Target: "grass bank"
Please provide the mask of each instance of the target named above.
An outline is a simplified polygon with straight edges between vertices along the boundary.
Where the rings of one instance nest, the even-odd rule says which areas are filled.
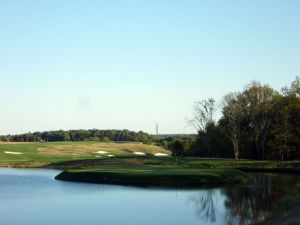
[[[231,169],[202,169],[173,166],[144,166],[110,167],[108,167],[93,169],[65,170],[55,178],[59,180],[74,181],[98,183],[126,185],[143,186],[154,186],[177,187],[195,187],[201,185],[231,184],[238,183],[242,183],[247,181],[249,177],[240,171]]]

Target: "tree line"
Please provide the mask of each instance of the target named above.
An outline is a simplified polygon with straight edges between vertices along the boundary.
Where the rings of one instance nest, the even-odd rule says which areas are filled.
[[[254,81],[247,85],[242,91],[229,93],[223,99],[221,103],[221,117],[216,121],[215,116],[218,106],[215,100],[211,98],[199,101],[194,104],[193,117],[189,120],[189,124],[195,127],[197,131],[197,135],[174,136],[153,136],[143,132],[135,132],[127,130],[101,130],[95,129],[87,130],[51,131],[28,133],[16,135],[6,135],[0,136],[0,141],[9,142],[33,142],[76,141],[100,141],[104,142],[117,141],[125,141],[142,142],[146,144],[154,143],[172,151],[175,156],[221,157],[240,159],[273,159],[288,160],[300,158],[300,79],[297,77],[289,86],[283,87],[279,92],[266,84]]]
[[[217,108],[216,101],[212,98],[196,102],[194,108],[194,114],[189,123],[197,129],[198,136],[194,137],[177,137],[167,138],[160,140],[160,144],[172,150],[174,155],[183,155],[209,157],[228,157],[238,159],[246,158],[253,159],[274,159],[287,160],[300,158],[300,81],[298,76],[289,86],[283,88],[279,91],[275,90],[268,85],[254,81],[249,84],[240,92],[233,92],[226,95],[221,102],[222,116],[217,122],[214,118]]]
[[[127,130],[101,130],[95,129],[85,130],[81,129],[79,130],[75,130],[63,131],[65,130],[51,131],[39,132],[29,133],[14,135],[6,135],[0,136],[0,141],[7,142],[47,142],[70,141],[104,141],[102,142],[119,141],[143,142],[147,144],[152,143],[153,139],[151,135],[148,134],[141,131],[139,132],[135,132]]]

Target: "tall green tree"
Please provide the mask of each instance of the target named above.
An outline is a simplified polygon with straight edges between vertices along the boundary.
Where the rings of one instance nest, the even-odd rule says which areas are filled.
[[[244,112],[247,117],[249,122],[248,125],[250,127],[253,137],[255,145],[257,157],[260,157],[261,159],[265,159],[265,148],[271,125],[275,102],[274,98],[279,94],[267,85],[262,85],[261,83],[254,81],[248,85],[244,91],[243,90],[242,96],[244,103],[245,109],[244,107]]]
[[[279,159],[292,159],[300,157],[300,93],[300,82],[299,77],[296,77],[295,81],[292,82],[290,86],[282,89],[282,95],[278,99],[276,106],[276,114],[274,117],[271,129],[271,135],[268,147],[270,148],[269,157]]]
[[[244,105],[243,96],[239,93],[230,93],[224,97],[224,103],[223,114],[226,119],[228,122],[228,128],[226,133],[232,142],[233,146],[234,153],[235,159],[238,159],[240,155],[240,139],[242,127],[242,125],[244,118]]]

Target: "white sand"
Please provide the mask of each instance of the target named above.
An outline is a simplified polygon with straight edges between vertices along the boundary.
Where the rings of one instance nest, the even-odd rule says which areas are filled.
[[[17,155],[23,154],[24,153],[18,152],[4,151],[4,153],[8,154],[12,154]]]
[[[116,156],[114,155],[107,155],[110,157]]]
[[[167,156],[169,154],[161,153],[155,153],[154,156]]]
[[[101,154],[106,154],[110,152],[104,151],[98,151],[94,153]]]
[[[131,154],[140,155],[145,155],[145,153],[143,152],[134,152]]]

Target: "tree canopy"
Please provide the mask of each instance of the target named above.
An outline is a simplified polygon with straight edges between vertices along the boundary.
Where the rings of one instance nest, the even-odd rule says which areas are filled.
[[[240,92],[236,92],[230,93],[224,96],[222,107],[222,113],[220,118],[217,122],[213,118],[216,107],[215,100],[210,98],[206,100],[199,101],[195,104],[193,118],[189,121],[196,129],[198,134],[196,138],[191,139],[185,138],[170,140],[166,139],[161,142],[177,155],[184,155],[206,157],[222,157],[256,159],[273,159],[288,160],[300,158],[300,80],[297,76],[290,86],[282,88],[282,91],[276,91],[268,85],[254,81],[250,83]]]

